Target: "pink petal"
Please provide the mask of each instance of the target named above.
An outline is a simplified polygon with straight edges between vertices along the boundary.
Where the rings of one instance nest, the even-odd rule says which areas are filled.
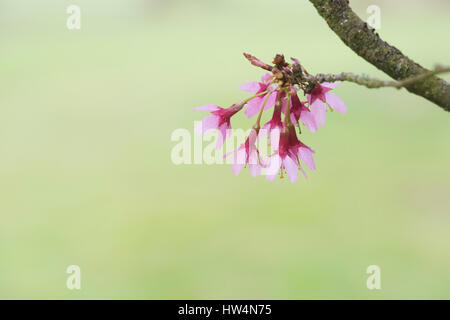
[[[298,123],[298,119],[296,117],[294,113],[292,113],[290,114],[291,122],[295,125]]]
[[[249,169],[252,175],[253,176],[255,177],[260,175],[260,171],[261,171],[260,167],[258,163],[258,156],[256,150],[257,149],[253,149],[249,156]]]
[[[279,128],[275,128],[271,130],[270,129],[270,134],[269,139],[271,147],[273,151],[278,150],[279,147],[280,135],[281,130]]]
[[[314,102],[311,106],[311,111],[313,114],[317,125],[322,126],[325,124],[326,114],[326,107],[325,103],[318,99],[314,101]]]
[[[235,153],[238,149],[239,150],[239,149],[240,148],[236,149],[229,152],[223,155],[223,157],[224,159]]]
[[[299,163],[298,165],[298,169],[301,171],[305,178],[307,178],[307,174],[306,173],[300,165]]]
[[[245,149],[243,148],[239,148],[238,152],[235,154],[233,163],[232,167],[232,171],[236,174],[234,175],[238,175],[242,169],[245,163]]]
[[[238,149],[234,157],[234,163],[239,164],[245,165],[246,161],[246,153],[245,146],[242,144]]]
[[[251,173],[253,177],[256,177],[260,175],[261,171],[261,169],[259,165],[257,164],[255,165],[249,165],[249,167],[250,173]]]
[[[336,81],[338,82],[325,82],[321,83],[321,85],[326,87],[330,89],[333,89],[340,85],[342,82],[340,81]]]
[[[244,165],[242,164],[233,163],[232,166],[232,170],[233,172],[236,176],[239,175],[239,174],[242,169]]]
[[[218,134],[217,138],[216,149],[220,149],[222,147],[224,142],[226,138],[227,128],[228,128],[226,123],[223,123],[218,129]]]
[[[261,77],[262,84],[263,83],[267,83],[271,80],[273,76],[271,74],[267,73],[265,74]]]
[[[283,165],[285,168],[289,178],[291,181],[292,182],[297,182],[298,180],[298,175],[297,166],[295,162],[288,156],[287,155],[283,161]]]
[[[267,100],[266,104],[264,109],[266,110],[270,108],[275,105],[277,99],[278,93],[277,91],[273,92],[272,92]],[[265,97],[268,95],[263,96]]]
[[[315,170],[316,169],[313,157],[313,152],[309,149],[304,147],[300,147],[298,151],[298,155],[301,161],[305,163],[311,170]]]
[[[248,137],[249,143],[249,145],[252,147],[250,148],[255,148],[255,143],[257,140],[258,135],[256,130],[255,129],[251,129],[251,130]]]
[[[250,147],[248,161],[249,164],[253,165],[258,164],[258,155],[256,147]]]
[[[268,164],[266,170],[266,177],[268,180],[273,181],[278,174],[279,171],[281,166],[281,159],[279,155],[277,154],[275,154],[268,159]]]
[[[196,134],[201,135],[212,129],[216,129],[218,124],[219,118],[218,116],[214,115],[209,115],[205,117],[204,117],[201,122],[200,122],[196,125],[195,130]]]
[[[341,113],[345,113],[347,109],[347,107],[341,98],[340,98],[336,95],[333,93],[328,92],[325,94],[327,103],[335,110]]]
[[[259,82],[249,82],[242,84],[239,88],[244,91],[254,93],[252,92],[257,92],[259,91],[261,87]]]
[[[264,127],[260,129],[258,136],[257,141],[259,141],[265,137],[269,131],[268,128],[269,127],[269,123],[267,123],[263,126]]]
[[[261,97],[257,97],[249,101],[245,110],[244,111],[248,118],[251,118],[256,115],[260,111],[264,98],[260,96]]]
[[[198,107],[194,108],[195,111],[216,111],[223,108],[216,105],[210,104],[206,105],[205,105]]]
[[[269,164],[269,161],[267,160],[262,159],[261,155],[258,152],[259,163],[261,168],[267,168]]]
[[[318,131],[317,130],[317,125],[314,116],[311,111],[306,111],[306,109],[300,113],[300,118],[305,126],[307,127],[309,131],[314,132]]]
[[[269,97],[268,98],[267,94],[262,96],[257,97],[249,101],[246,108],[244,112],[248,117],[249,118],[251,118],[257,114],[258,114],[263,104],[266,99],[267,98],[267,100],[265,104],[264,110],[266,110],[275,105],[277,97],[277,92],[271,92]]]
[[[236,160],[236,153],[238,152],[245,147],[244,144],[241,144],[239,147],[227,153],[222,157],[225,158],[226,158],[233,154],[235,154],[233,162],[234,161]]]

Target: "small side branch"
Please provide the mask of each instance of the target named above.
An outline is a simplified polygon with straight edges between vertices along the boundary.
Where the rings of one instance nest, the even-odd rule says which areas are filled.
[[[304,78],[310,81],[315,81],[320,83],[325,82],[347,81],[351,82],[371,88],[393,87],[399,89],[413,84],[416,82],[421,81],[429,77],[446,72],[450,72],[450,67],[437,67],[435,70],[426,72],[422,74],[409,78],[405,79],[401,81],[386,81],[373,78],[366,75],[356,75],[353,73],[349,73],[345,72],[338,74],[318,74],[314,76],[305,76]]]

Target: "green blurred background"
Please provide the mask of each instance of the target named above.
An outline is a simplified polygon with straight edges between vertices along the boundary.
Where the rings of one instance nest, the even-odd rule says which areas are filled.
[[[326,126],[314,134],[305,133],[302,139],[316,150],[317,171],[293,185],[287,178],[270,183],[264,177],[252,178],[247,169],[236,178],[228,165],[174,165],[171,161],[171,133],[178,128],[193,130],[193,122],[204,115],[191,109],[209,102],[226,106],[247,95],[238,89],[240,83],[257,79],[263,74],[241,57],[244,50],[269,62],[276,52],[299,58],[312,73],[350,71],[388,78],[349,50],[329,28],[307,0],[225,0],[94,1],[90,0],[54,1],[0,0],[0,298],[85,299],[126,298],[238,299],[381,298],[450,298],[450,115],[422,98],[394,89],[371,90],[345,83],[335,90],[349,106],[347,114],[328,113]],[[368,4],[381,6],[381,36],[427,67],[450,63],[450,46],[448,40],[450,4],[446,1],[351,1],[356,13],[365,18]],[[366,289],[366,267],[374,264],[381,267],[382,291]],[[72,3],[81,7],[81,30],[66,29],[66,7]],[[66,267],[73,264],[81,266],[81,290],[66,289]],[[242,116],[232,124],[246,129],[253,123]]]

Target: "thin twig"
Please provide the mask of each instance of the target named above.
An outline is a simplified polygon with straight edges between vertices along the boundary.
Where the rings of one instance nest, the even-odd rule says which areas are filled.
[[[371,78],[366,75],[356,75],[353,73],[349,73],[345,72],[338,74],[318,74],[314,76],[305,76],[304,78],[309,81],[323,83],[321,82],[326,82],[347,81],[351,82],[371,88],[394,87],[399,89],[425,79],[428,77],[443,73],[450,72],[450,67],[438,67],[431,71],[399,81],[387,81]]]

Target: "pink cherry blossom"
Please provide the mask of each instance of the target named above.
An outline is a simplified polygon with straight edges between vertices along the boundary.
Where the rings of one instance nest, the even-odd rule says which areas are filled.
[[[290,110],[290,114],[292,123],[300,127],[299,120],[301,120],[304,125],[312,132],[317,131],[317,126],[315,118],[313,114],[306,105],[306,102],[301,102],[297,94],[297,90],[293,87],[291,87],[290,92],[291,99]],[[284,99],[283,104],[283,114],[286,109],[287,99]]]
[[[274,91],[275,86],[270,84],[270,82],[273,76],[267,73],[268,74],[263,75],[260,82],[248,82],[241,85],[239,89],[256,94],[262,93],[266,91],[270,91],[267,94],[256,97],[252,99],[248,102],[247,106],[244,111],[248,118],[251,118],[257,114],[260,110],[266,99],[267,98],[264,109],[267,110],[275,104],[278,92]]]
[[[200,123],[196,126],[195,131],[197,134],[201,135],[209,131],[209,130],[218,129],[219,135],[218,133],[216,148],[219,149],[222,147],[227,135],[228,130],[231,130],[231,125],[230,121],[231,117],[242,109],[246,101],[242,101],[236,104],[235,104],[228,108],[222,108],[216,105],[210,104],[195,108],[193,109],[196,111],[210,111],[211,115],[204,117]]]
[[[322,83],[317,83],[316,86],[310,94],[307,94],[308,103],[315,118],[317,125],[322,126],[325,124],[326,112],[326,102],[332,109],[341,113],[345,113],[347,108],[343,101],[339,97],[333,93],[328,92],[338,86],[340,82],[331,83],[329,82],[324,82]]]
[[[253,176],[259,176],[264,168],[267,179],[274,180],[277,175],[286,173],[292,182],[298,181],[298,170],[306,177],[305,165],[312,170],[316,169],[314,158],[315,151],[298,139],[296,127],[305,126],[309,131],[314,132],[325,123],[327,103],[331,111],[335,110],[341,113],[346,112],[346,106],[340,98],[330,91],[341,83],[320,82],[324,75],[312,75],[301,65],[299,60],[291,57],[292,63],[286,62],[283,54],[277,54],[270,65],[249,54],[243,53],[251,64],[267,71],[259,81],[245,83],[240,86],[242,90],[252,93],[250,97],[235,104],[228,108],[224,108],[211,104],[196,108],[193,110],[210,112],[195,128],[196,134],[203,134],[211,130],[218,129],[217,150],[222,147],[231,130],[231,118],[247,105],[244,111],[248,118],[258,115],[253,124],[251,132],[244,142],[231,152],[227,153],[224,157],[234,156],[232,170],[237,175],[241,172],[243,167],[248,165],[250,171]],[[264,160],[261,155],[266,149],[258,149],[257,142],[267,136],[269,141],[271,154],[267,160],[264,154]],[[272,117],[261,127],[261,120],[269,116],[263,112],[274,106]],[[301,135],[303,130],[297,130]],[[300,96],[301,91],[305,96]]]
[[[306,178],[306,173],[302,169],[299,160],[300,160],[304,163],[312,170],[316,169],[313,157],[314,151],[308,146],[303,143],[299,140],[293,127],[289,128],[289,144],[292,154],[296,155],[297,159],[296,163],[305,176]]]
[[[280,137],[279,146],[278,150],[269,159],[268,170],[266,174],[267,179],[273,181],[280,171],[284,169],[287,173],[290,180],[294,182],[298,181],[298,168],[306,178],[306,174],[301,165],[300,160],[306,164],[311,170],[315,170],[315,166],[313,158],[313,150],[298,140],[295,129],[292,125],[288,127],[283,127]]]
[[[246,141],[242,144],[235,150],[226,154],[224,158],[230,156],[228,155],[234,154],[232,169],[237,176],[245,165],[248,164],[252,176],[259,176],[261,172],[261,168],[264,167],[264,163],[256,146],[256,143],[258,134],[258,130],[252,129]]]
[[[269,136],[269,141],[272,148],[274,150],[278,149],[280,137],[281,130],[283,126],[281,119],[281,105],[276,105],[273,112],[273,116],[272,116],[271,120],[266,123],[261,130],[259,138],[262,139],[267,133]]]

